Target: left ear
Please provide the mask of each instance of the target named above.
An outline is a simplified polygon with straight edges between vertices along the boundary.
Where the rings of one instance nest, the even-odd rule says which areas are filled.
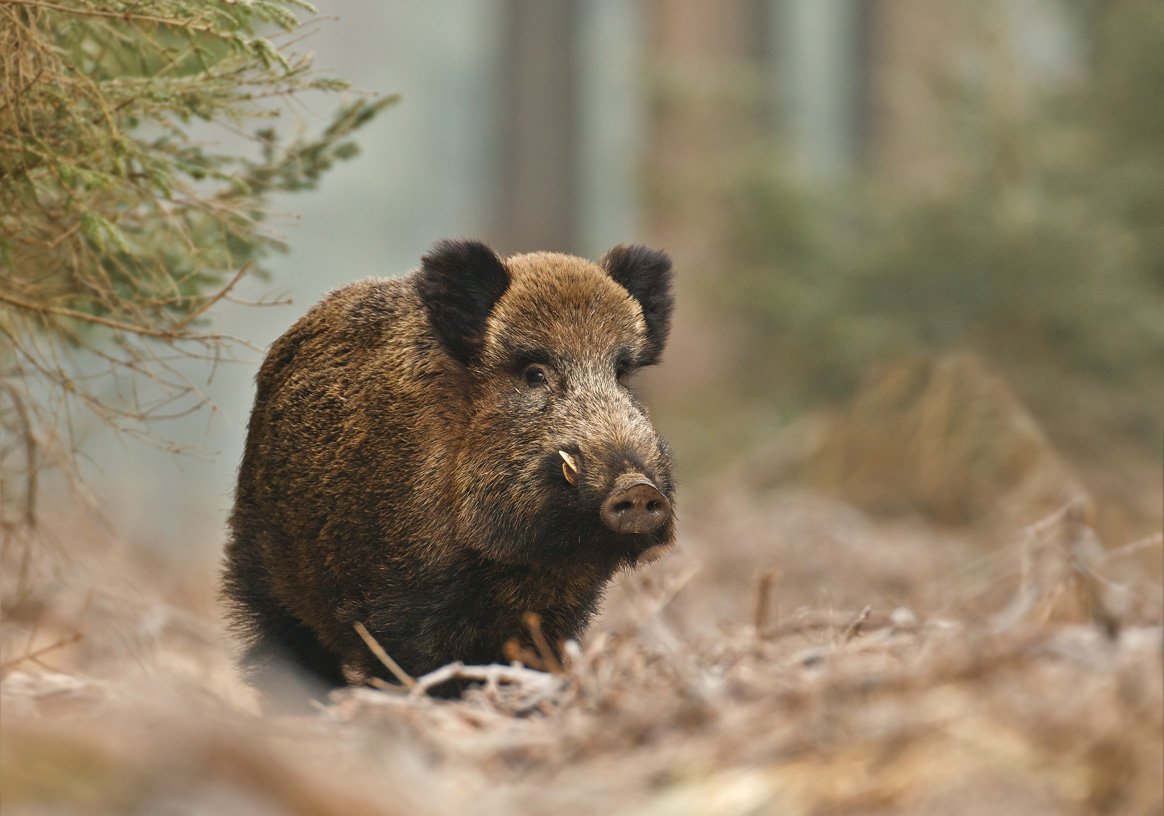
[[[672,289],[671,259],[663,252],[640,245],[619,245],[607,253],[600,263],[613,280],[625,288],[640,303],[647,328],[648,352],[643,364],[650,365],[659,361],[669,333],[674,300]]]
[[[506,291],[510,283],[509,271],[502,260],[483,242],[445,240],[436,244],[422,259],[421,266],[416,275],[416,286],[434,333],[452,357],[465,365],[470,365],[476,357],[484,340],[487,319],[496,303]]]

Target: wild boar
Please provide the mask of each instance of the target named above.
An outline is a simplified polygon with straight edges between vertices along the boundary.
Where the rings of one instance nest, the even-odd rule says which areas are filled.
[[[502,259],[480,241],[443,241],[405,278],[361,281],[331,292],[273,344],[262,365],[230,522],[223,590],[234,622],[246,641],[243,665],[256,674],[283,659],[332,686],[375,675],[391,679],[353,628],[359,621],[405,671],[417,676],[455,660],[473,663],[504,661],[507,640],[530,643],[524,613],[535,612],[551,645],[582,634],[611,575],[674,541],[674,489],[670,453],[627,383],[635,370],[658,362],[668,335],[673,304],[670,258],[644,246],[618,246],[597,264],[562,254],[532,253]]]

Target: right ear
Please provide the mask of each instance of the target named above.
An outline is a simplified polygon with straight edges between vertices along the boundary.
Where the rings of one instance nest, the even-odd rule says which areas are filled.
[[[500,258],[483,242],[445,240],[438,243],[422,258],[417,285],[417,289],[435,334],[451,355],[466,366],[479,351],[484,340],[486,321],[494,306],[510,285],[509,272]]]
[[[665,253],[640,245],[619,245],[607,253],[600,263],[613,280],[625,288],[640,304],[647,329],[648,350],[642,364],[653,365],[659,361],[669,333],[674,301],[672,290],[672,261]]]

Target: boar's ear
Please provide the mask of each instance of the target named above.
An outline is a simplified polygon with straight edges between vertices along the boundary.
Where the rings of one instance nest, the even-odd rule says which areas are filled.
[[[502,260],[485,244],[477,241],[460,241],[446,240],[438,243],[423,257],[417,287],[435,334],[453,357],[467,365],[480,349],[484,339],[486,321],[495,304],[509,286],[510,275]]]
[[[646,322],[649,348],[643,364],[653,364],[658,362],[668,337],[674,301],[671,283],[671,260],[665,253],[639,245],[628,246],[620,245],[609,251],[600,263],[615,282],[623,286],[640,304]]]

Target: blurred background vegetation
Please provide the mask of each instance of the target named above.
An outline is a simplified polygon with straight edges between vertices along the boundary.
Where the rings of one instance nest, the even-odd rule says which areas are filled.
[[[874,512],[911,512],[956,525],[994,518],[1008,495],[1037,496],[1022,520],[1081,493],[1093,498],[1102,531],[1113,543],[1160,529],[1164,447],[1164,111],[1164,7],[1154,0],[569,0],[414,0],[319,10],[344,16],[285,34],[289,5],[156,4],[174,26],[143,26],[141,5],[53,4],[86,11],[85,25],[27,0],[0,0],[6,43],[36,31],[39,45],[5,48],[4,173],[21,183],[3,185],[3,323],[16,336],[64,340],[37,353],[90,343],[93,353],[61,382],[88,383],[98,413],[135,418],[159,408],[145,428],[176,447],[205,447],[206,459],[181,459],[112,441],[99,421],[67,417],[106,511],[151,543],[217,555],[252,396],[252,364],[213,368],[197,336],[178,358],[158,354],[167,380],[210,411],[170,421],[172,391],[140,396],[126,380],[107,379],[110,354],[132,369],[155,341],[123,327],[153,320],[161,330],[236,337],[256,348],[248,363],[328,289],[370,275],[401,275],[440,237],[481,236],[503,252],[549,249],[597,257],[614,244],[639,240],[666,248],[676,260],[680,306],[665,366],[640,378],[656,422],[676,447],[681,478],[694,495],[734,467],[762,488],[809,483]],[[370,92],[403,92],[393,116],[368,123],[378,106],[348,98],[337,116],[318,112],[312,90],[338,90],[337,75]],[[42,85],[35,106],[18,80],[48,56],[73,60],[72,84]],[[283,109],[296,126],[290,137],[245,125],[286,91],[309,92]],[[36,168],[25,167],[29,110],[59,138]],[[15,402],[4,403],[6,472],[21,458]],[[275,287],[294,298],[292,308],[253,310],[234,303],[264,300]],[[96,85],[117,95],[115,127],[95,113]],[[245,275],[226,298],[215,293],[260,261],[270,279]],[[347,135],[360,125],[360,160],[331,166],[354,152]],[[14,368],[20,349],[4,349],[9,396]],[[60,313],[20,309],[36,295]],[[290,52],[312,49],[320,75]],[[237,133],[200,130],[217,116]],[[48,398],[44,389],[21,397],[29,405]],[[117,323],[84,327],[86,315]]]
[[[699,334],[724,338],[704,357],[699,389],[673,391],[664,408],[690,473],[716,473],[716,464],[743,457],[760,475],[774,466],[748,453],[804,412],[835,409],[823,448],[784,460],[779,481],[850,482],[858,470],[881,487],[840,491],[869,510],[901,505],[942,521],[981,520],[971,506],[988,470],[998,498],[1027,477],[1012,471],[1047,468],[1033,459],[1056,458],[1054,485],[1041,487],[1045,506],[1080,490],[1096,498],[1101,523],[1116,538],[1159,526],[1164,420],[1164,126],[1156,99],[1164,98],[1164,5],[1146,0],[1099,3],[956,3],[784,4],[765,9],[777,33],[757,65],[723,63],[752,81],[727,82],[700,102],[705,127],[732,122],[734,144],[703,168],[684,157],[655,163],[652,179],[656,220],[673,243],[702,228],[694,250],[704,268],[685,293],[701,313]],[[830,66],[787,33],[815,30],[830,27],[852,50]],[[947,486],[963,500],[939,502],[911,481],[913,471],[966,470]],[[690,97],[679,91],[660,94],[663,121],[691,127]],[[999,426],[1000,410],[1033,427],[1017,437]],[[689,66],[663,84],[666,89],[693,87]],[[934,436],[925,462],[909,450],[924,435]],[[1012,453],[1036,440],[1040,453],[1016,458]],[[834,105],[810,94],[832,86]],[[741,24],[736,46],[756,36]],[[953,390],[947,399],[932,399],[935,386]],[[674,204],[696,190],[700,204]],[[786,435],[803,437],[807,427],[798,423]],[[897,495],[863,501],[871,491]]]
[[[967,32],[968,45],[986,56],[970,77],[941,76],[938,128],[944,177],[920,189],[874,168],[825,189],[796,182],[785,165],[761,150],[747,155],[729,186],[729,261],[735,273],[707,291],[717,307],[745,322],[748,336],[735,378],[743,392],[791,411],[851,397],[872,365],[910,355],[975,350],[1000,369],[1061,443],[1082,454],[1099,455],[1111,444],[1128,443],[1157,456],[1161,454],[1164,375],[1164,118],[1154,100],[1164,96],[1164,5],[1138,0],[1068,8],[1087,58],[1086,69],[1060,86],[1020,94],[1016,62],[1000,53],[998,26],[978,18]],[[989,3],[976,16],[990,17]]]
[[[296,95],[347,90],[348,83],[312,72],[310,58],[293,54],[286,45],[301,24],[294,12],[312,13],[311,6],[289,2],[183,4],[170,2],[49,4],[32,0],[8,0],[0,5],[0,240],[0,431],[0,528],[7,534],[36,523],[40,472],[74,475],[77,428],[95,420],[111,430],[174,450],[176,445],[155,429],[156,422],[195,411],[205,403],[198,380],[179,368],[182,362],[204,367],[232,357],[239,342],[209,319],[246,273],[262,274],[261,260],[282,243],[264,223],[271,194],[311,189],[334,162],[356,155],[349,136],[392,100],[359,98],[344,103],[318,135],[281,132],[271,122]],[[206,139],[214,127],[233,136],[226,144]]]

